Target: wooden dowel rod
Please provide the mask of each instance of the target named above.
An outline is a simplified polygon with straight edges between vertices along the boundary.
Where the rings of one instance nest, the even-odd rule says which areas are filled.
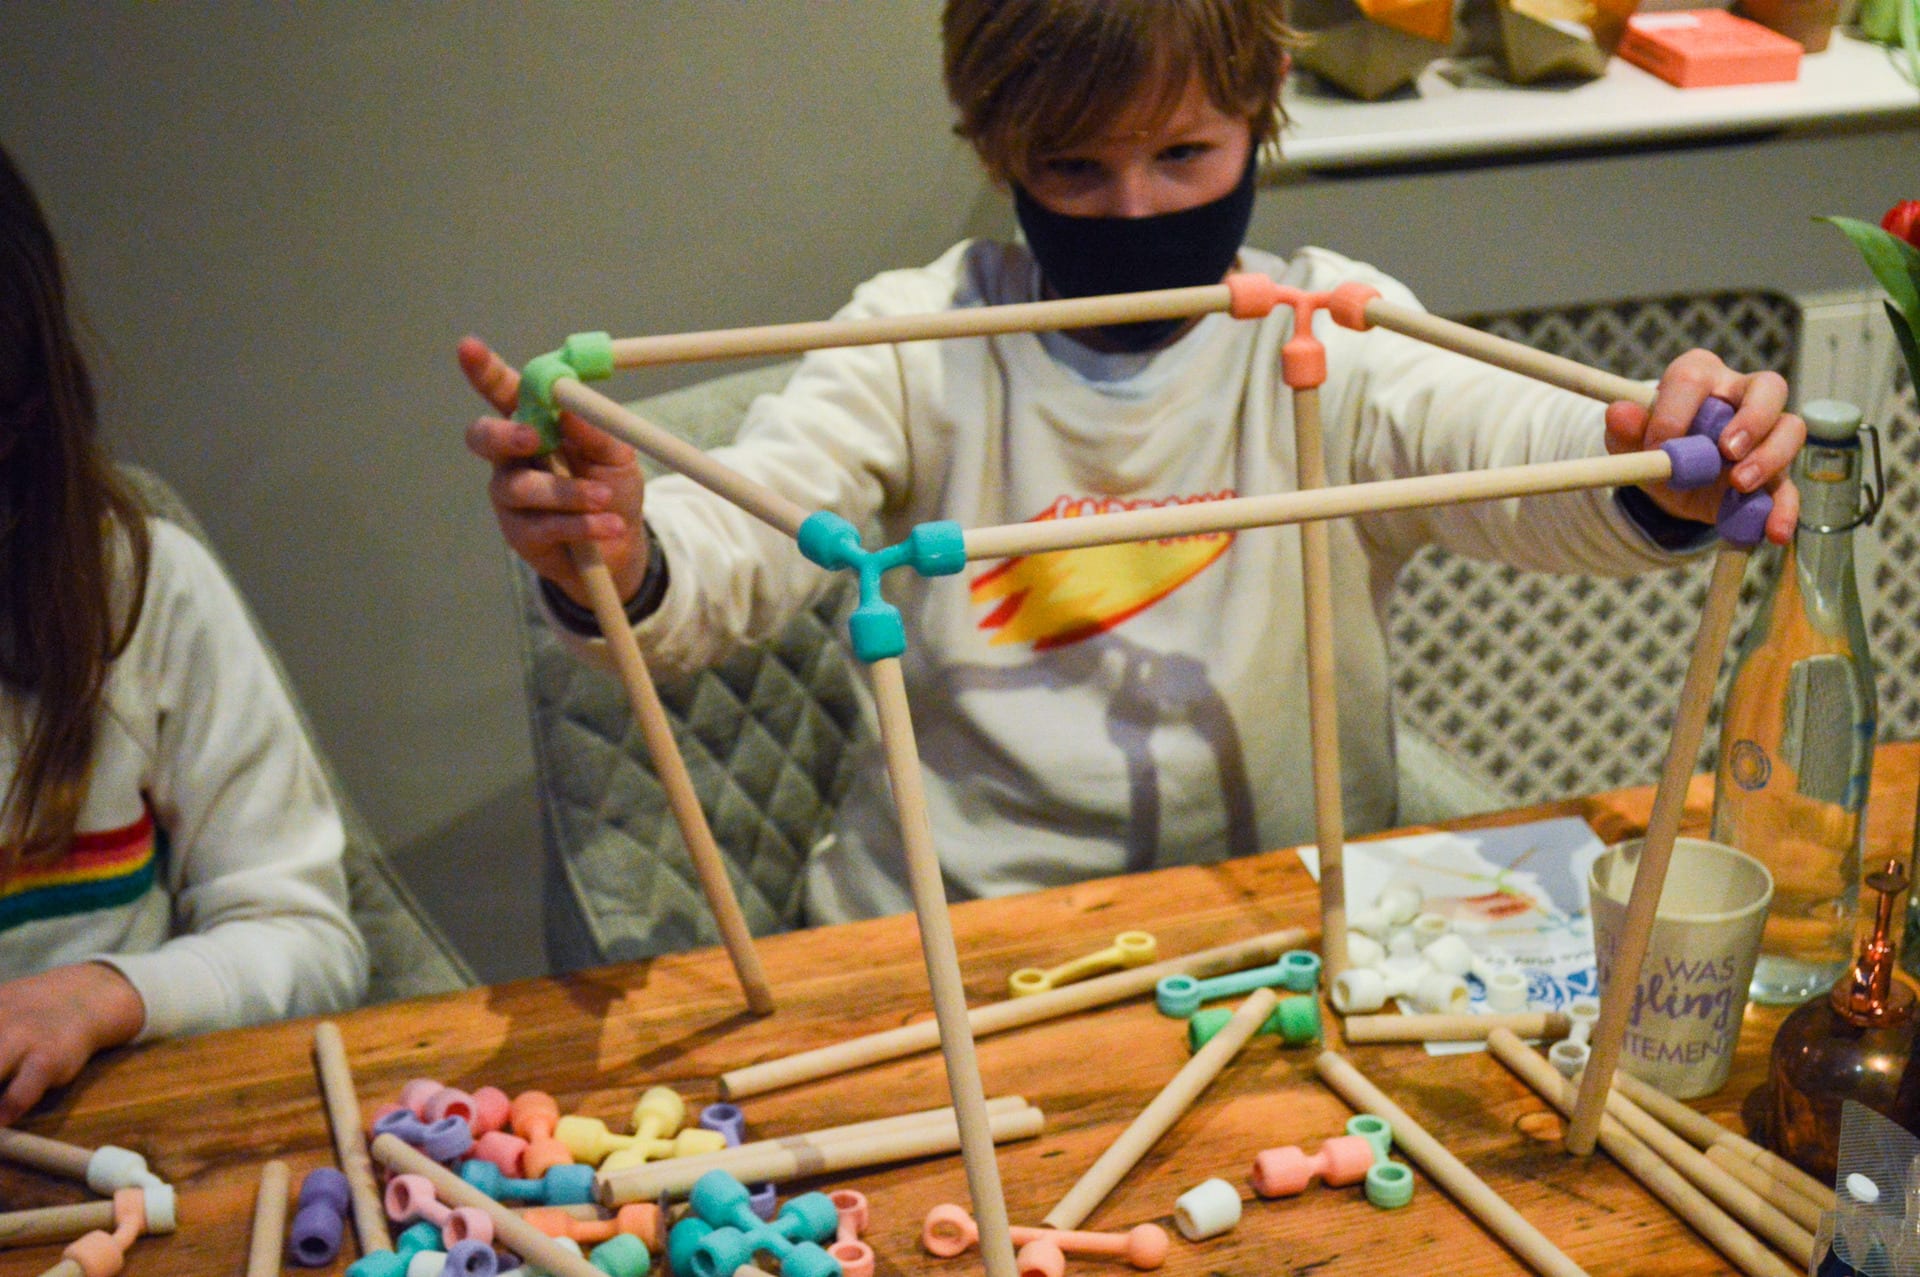
[[[951,1153],[962,1148],[960,1129],[949,1109],[939,1120],[851,1137],[814,1142],[798,1139],[769,1142],[719,1168],[746,1182],[784,1182],[834,1172]],[[662,1193],[679,1197],[688,1193],[701,1175],[716,1167],[693,1159],[670,1158],[601,1175],[598,1195],[607,1206],[656,1200]],[[1044,1130],[1045,1116],[1038,1108],[1028,1107],[1016,1111],[992,1113],[985,1122],[990,1138],[997,1143],[1035,1138]]]
[[[901,1131],[937,1127],[955,1130],[952,1107],[946,1106],[786,1136],[757,1140],[709,1153],[663,1160],[603,1174],[603,1179],[631,1176],[650,1168],[662,1168],[670,1162],[674,1172],[666,1178],[677,1183],[683,1174],[692,1178],[714,1169],[726,1170],[743,1180],[754,1178],[734,1171],[736,1165],[751,1163],[770,1154],[772,1150],[789,1149],[802,1161],[817,1156],[822,1148],[838,1142],[867,1140]],[[1031,1107],[1022,1096],[990,1098],[985,1105],[989,1118],[1023,1111]]]
[[[587,589],[591,606],[655,770],[748,1005],[757,1014],[771,1014],[775,1008],[771,988],[717,846],[615,584],[599,547],[590,540],[568,544],[568,556]],[[483,393],[495,410],[508,415],[516,408],[520,375],[496,355],[489,360]],[[556,450],[545,459],[549,469],[564,481],[573,477],[564,453]]]
[[[1198,1050],[1043,1218],[1044,1227],[1061,1230],[1077,1229],[1160,1138],[1176,1123],[1254,1034],[1277,1006],[1278,998],[1271,988],[1256,989],[1215,1036]]]
[[[1347,917],[1344,869],[1344,820],[1334,638],[1332,583],[1328,526],[1319,521],[1303,524],[1299,529],[1301,560],[1311,756],[1324,978],[1329,986],[1347,967]],[[1319,389],[1298,387],[1292,393],[1298,487],[1302,492],[1327,488]]]
[[[1315,1066],[1320,1078],[1356,1111],[1386,1118],[1391,1128],[1394,1145],[1412,1160],[1494,1237],[1542,1277],[1584,1277],[1584,1271],[1487,1184],[1390,1099],[1341,1054],[1326,1050],[1317,1057]]]
[[[285,1242],[289,1180],[289,1169],[285,1162],[275,1159],[262,1166],[252,1220],[246,1271],[247,1277],[277,1277],[281,1270],[281,1255]]]
[[[566,1249],[509,1208],[485,1194],[442,1165],[389,1133],[377,1136],[371,1144],[372,1156],[394,1172],[425,1176],[433,1185],[437,1200],[452,1207],[471,1207],[485,1212],[493,1221],[497,1244],[556,1277],[604,1277],[585,1258]]]
[[[314,1050],[325,1109],[332,1129],[337,1159],[349,1185],[354,1223],[362,1254],[372,1251],[393,1249],[387,1225],[382,1197],[374,1177],[353,1079],[340,1031],[333,1022],[322,1022],[315,1027]]]
[[[1744,1184],[1811,1233],[1819,1231],[1822,1209],[1813,1201],[1782,1181],[1774,1177],[1758,1164],[1745,1160],[1725,1146],[1712,1144],[1703,1153],[1708,1162]]]
[[[1367,302],[1364,312],[1367,322],[1606,403],[1624,400],[1650,407],[1654,399],[1653,386],[1595,368],[1411,308],[1376,299]]]
[[[636,448],[667,468],[682,475],[791,537],[811,512],[773,490],[732,469],[686,441],[574,379],[562,378],[553,385],[555,403]]]
[[[12,1211],[0,1215],[0,1249],[52,1242],[68,1242],[90,1231],[110,1231],[115,1225],[113,1201],[102,1199],[78,1204]]]
[[[39,1277],[84,1277],[84,1270],[78,1262],[70,1259],[62,1259],[53,1266],[42,1273]]]
[[[1068,549],[1315,521],[1376,512],[1662,482],[1672,476],[1671,461],[1665,452],[1649,451],[1386,480],[1291,492],[972,529],[963,534],[968,560],[993,559]]]
[[[1769,1242],[1804,1270],[1812,1267],[1814,1240],[1812,1233],[1733,1176],[1726,1175],[1684,1139],[1616,1089],[1607,1098],[1608,1113],[1748,1229]]]
[[[975,1218],[979,1226],[982,1263],[989,1277],[1016,1277],[1015,1257],[960,967],[926,800],[911,714],[899,658],[886,658],[866,666],[894,803],[898,815],[912,896]]]
[[[94,1150],[61,1141],[9,1128],[0,1128],[0,1159],[85,1183]]]
[[[717,844],[615,584],[598,546],[589,541],[568,544],[569,556],[587,588],[592,609],[623,687],[649,756],[750,1010],[764,1016],[776,1010],[771,986]],[[548,458],[549,465],[561,478],[571,478],[563,455],[557,451]]]
[[[1036,995],[988,1004],[967,1013],[976,1038],[1151,993],[1160,979],[1181,973],[1203,979],[1274,962],[1285,952],[1304,945],[1310,936],[1303,929],[1289,928],[1077,983]],[[933,1049],[939,1042],[937,1022],[923,1021],[730,1071],[719,1078],[719,1094],[729,1102]]]
[[[1800,1272],[1783,1261],[1643,1142],[1603,1110],[1598,1139],[1611,1157],[1645,1186],[1648,1191],[1750,1277],[1797,1277]],[[1575,1088],[1541,1057],[1510,1034],[1497,1032],[1489,1037],[1489,1051],[1560,1113],[1570,1113],[1575,1108]]]
[[[1590,1040],[1590,1052],[1580,1080],[1579,1099],[1566,1133],[1566,1148],[1577,1155],[1588,1155],[1593,1148],[1618,1061],[1680,821],[1685,798],[1711,706],[1715,684],[1736,611],[1749,552],[1723,544],[1716,557],[1647,830],[1638,857],[1636,873],[1601,994],[1599,1015]]]
[[[1702,1150],[1722,1149],[1727,1158],[1756,1165],[1770,1182],[1781,1184],[1805,1197],[1822,1212],[1837,1209],[1835,1191],[1785,1159],[1742,1136],[1630,1073],[1618,1072],[1614,1081],[1615,1088]]]
[[[1350,1016],[1344,1020],[1341,1031],[1344,1040],[1350,1044],[1452,1041],[1483,1041],[1494,1028],[1505,1028],[1522,1038],[1556,1040],[1567,1036],[1571,1026],[1568,1017],[1559,1012],[1528,1012],[1522,1013],[1476,1015],[1427,1014],[1383,1014]]]
[[[618,339],[612,342],[614,365],[625,368],[797,353],[815,349],[1009,333],[1092,327],[1159,319],[1191,317],[1229,309],[1233,298],[1226,284],[1217,284],[1134,293],[960,309],[924,314],[817,321]]]

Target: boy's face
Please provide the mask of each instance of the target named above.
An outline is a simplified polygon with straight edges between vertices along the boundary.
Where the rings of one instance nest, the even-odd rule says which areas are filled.
[[[1022,184],[1032,198],[1053,213],[1085,217],[1143,217],[1183,211],[1223,198],[1239,184],[1248,162],[1252,134],[1250,122],[1221,112],[1208,97],[1198,76],[1190,77],[1174,111],[1163,120],[1154,121],[1159,94],[1140,94],[1135,107],[1090,141],[1060,151],[1039,153]]]

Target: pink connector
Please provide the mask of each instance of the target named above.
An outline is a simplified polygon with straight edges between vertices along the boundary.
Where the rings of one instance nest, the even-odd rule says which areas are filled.
[[[1120,1257],[1139,1270],[1156,1269],[1164,1262],[1170,1245],[1167,1232],[1156,1224],[1139,1224],[1125,1233],[1101,1233],[1013,1226],[1010,1230],[1013,1244],[1025,1248],[1035,1241],[1046,1240],[1057,1252]],[[922,1245],[929,1253],[939,1257],[956,1257],[978,1241],[978,1226],[963,1207],[944,1203],[930,1210],[923,1228]],[[1036,1263],[1045,1261],[1045,1248],[1034,1252]]]
[[[530,1178],[525,1171],[525,1154],[529,1146],[527,1141],[504,1130],[494,1130],[480,1136],[475,1142],[469,1154],[471,1158],[489,1162],[510,1178]]]
[[[828,1195],[839,1213],[839,1222],[835,1241],[828,1248],[828,1253],[840,1263],[844,1277],[874,1277],[876,1259],[871,1247],[860,1238],[870,1224],[868,1202],[864,1195],[854,1190],[836,1190]]]
[[[1327,1186],[1342,1187],[1363,1182],[1376,1159],[1372,1145],[1364,1136],[1342,1136],[1326,1140],[1315,1155],[1308,1156],[1297,1145],[1261,1151],[1255,1158],[1252,1174],[1252,1186],[1260,1196],[1268,1198],[1295,1195],[1305,1190],[1317,1175]]]
[[[1234,273],[1226,278],[1230,301],[1229,314],[1238,319],[1262,319],[1280,306],[1292,307],[1295,315],[1294,333],[1282,348],[1282,370],[1284,383],[1296,390],[1316,388],[1327,380],[1325,347],[1313,333],[1311,322],[1315,310],[1326,310],[1341,327],[1363,330],[1370,326],[1365,316],[1366,305],[1379,296],[1378,291],[1362,284],[1347,284],[1325,293],[1308,293],[1256,273]]]
[[[494,1220],[484,1211],[469,1207],[452,1208],[438,1201],[433,1183],[421,1175],[401,1174],[390,1179],[384,1194],[384,1205],[389,1218],[398,1223],[408,1223],[420,1218],[440,1228],[444,1243],[450,1246],[458,1241],[471,1240],[490,1245],[494,1237]]]
[[[146,1218],[144,1191],[139,1188],[125,1188],[115,1191],[113,1198],[115,1228],[111,1234],[98,1230],[89,1232],[71,1242],[62,1252],[62,1258],[79,1268],[83,1277],[114,1277],[122,1271],[126,1252],[144,1229]]]

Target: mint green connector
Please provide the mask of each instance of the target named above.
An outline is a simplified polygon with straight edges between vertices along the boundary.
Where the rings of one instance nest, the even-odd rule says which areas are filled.
[[[1318,1000],[1310,996],[1292,996],[1280,999],[1272,1012],[1257,1030],[1257,1034],[1278,1035],[1286,1045],[1303,1045],[1319,1041],[1323,1033]],[[1187,1019],[1189,1051],[1196,1052],[1222,1030],[1234,1014],[1232,1007],[1211,1007],[1197,1010]]]
[[[557,407],[553,399],[553,386],[559,379],[571,377],[581,381],[605,380],[613,374],[614,366],[611,337],[603,331],[571,334],[560,349],[534,357],[523,366],[514,420],[534,427],[540,434],[543,455],[560,447]]]
[[[898,609],[883,599],[880,584],[885,571],[907,565],[926,577],[959,573],[966,563],[963,531],[957,523],[939,520],[914,527],[906,540],[876,551],[863,549],[858,530],[844,518],[823,509],[808,516],[795,534],[801,553],[810,561],[829,570],[853,569],[858,577],[858,602],[849,620],[851,646],[856,657],[867,664],[901,655],[906,649],[904,625]]]

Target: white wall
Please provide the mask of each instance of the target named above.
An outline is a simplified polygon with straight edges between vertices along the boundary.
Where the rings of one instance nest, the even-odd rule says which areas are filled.
[[[817,3],[801,0],[425,5],[139,5],[45,2],[8,6],[0,28],[0,138],[35,182],[64,244],[96,345],[114,447],[169,477],[199,510],[279,648],[355,801],[464,937],[493,936],[475,955],[490,975],[529,970],[537,915],[526,875],[537,833],[505,560],[460,431],[476,410],[451,361],[455,339],[475,330],[519,361],[586,327],[624,334],[822,316],[873,270],[928,259],[960,235],[1010,226],[1003,203],[950,132],[938,81],[937,2]],[[1447,310],[1595,298],[1730,282],[1836,287],[1864,282],[1839,237],[1805,223],[1815,211],[1871,215],[1911,190],[1915,132],[1903,135],[1288,186],[1263,196],[1255,239],[1282,250],[1308,239],[1379,261]],[[634,397],[702,374],[684,370],[619,382]],[[477,895],[475,866],[506,867],[494,896]]]

